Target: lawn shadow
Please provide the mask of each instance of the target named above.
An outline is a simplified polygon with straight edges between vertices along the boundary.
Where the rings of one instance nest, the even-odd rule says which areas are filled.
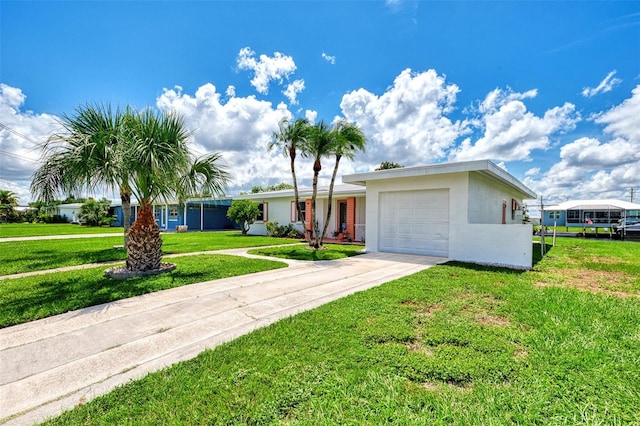
[[[541,252],[541,243],[538,241],[534,241],[533,243],[532,258],[532,266],[535,267],[543,258],[543,256]],[[545,244],[545,249],[544,251],[545,255],[549,253],[553,247],[553,245],[549,244]]]

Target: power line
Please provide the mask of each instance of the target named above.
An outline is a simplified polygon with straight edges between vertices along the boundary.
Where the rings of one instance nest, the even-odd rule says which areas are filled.
[[[31,162],[38,164],[40,162],[39,161],[23,156],[2,150],[0,150],[0,154],[1,153],[4,155],[2,156],[7,156],[15,158],[21,160],[23,160]]]
[[[20,137],[36,146],[39,146],[40,144],[31,138],[9,127],[2,123],[0,123],[0,129],[3,129],[8,131],[19,137]]]

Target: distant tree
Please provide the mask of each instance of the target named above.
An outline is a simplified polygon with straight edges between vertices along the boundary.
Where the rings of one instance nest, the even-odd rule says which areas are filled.
[[[15,212],[14,207],[18,205],[18,200],[17,195],[15,192],[8,190],[0,190],[0,216],[4,219],[5,223],[17,216]]]
[[[86,198],[76,197],[74,195],[70,194],[65,199],[61,201],[61,204],[83,203],[84,203],[88,200]]]
[[[227,212],[227,217],[241,226],[242,234],[245,235],[249,232],[250,227],[255,221],[260,213],[259,209],[257,204],[249,200],[233,200]]]
[[[90,198],[82,204],[80,208],[79,217],[87,222],[87,224],[91,226],[99,226],[105,224],[110,224],[112,219],[109,215],[109,208],[111,201],[107,199],[96,200],[92,198]]]
[[[285,190],[294,189],[293,185],[282,182],[278,184],[274,185],[268,185],[265,187],[259,186],[261,185],[253,186],[251,189],[250,193],[258,193],[274,191],[278,191]]]
[[[384,161],[382,162],[381,162],[380,166],[375,169],[375,171],[391,169],[399,168],[403,168],[404,166],[398,163],[388,161]]]

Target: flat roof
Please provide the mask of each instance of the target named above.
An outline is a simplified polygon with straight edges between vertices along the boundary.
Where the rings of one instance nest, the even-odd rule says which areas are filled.
[[[366,186],[368,181],[441,175],[456,173],[474,172],[482,174],[499,181],[519,191],[527,198],[533,199],[537,198],[537,194],[527,187],[521,182],[505,170],[489,160],[475,160],[477,161],[456,162],[399,168],[354,174],[343,176],[343,182],[353,184]]]
[[[294,189],[286,189],[288,190],[273,191],[236,195],[231,198],[236,199],[248,199],[252,200],[257,199],[288,198],[294,198]],[[358,185],[344,184],[335,184],[332,197],[349,195],[351,196],[360,195],[364,196],[366,192],[366,189]],[[307,198],[312,196],[312,188],[308,187],[298,188],[299,198]],[[328,197],[329,186],[318,186],[317,191],[317,195],[319,198]]]
[[[595,200],[574,200],[568,201],[555,205],[546,206],[543,208],[547,211],[581,210],[640,210],[640,204],[614,199],[597,199]]]

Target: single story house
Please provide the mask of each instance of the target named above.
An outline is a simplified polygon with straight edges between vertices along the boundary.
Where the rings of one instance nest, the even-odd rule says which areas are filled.
[[[161,230],[176,230],[178,225],[182,226],[186,225],[188,230],[209,230],[236,229],[237,225],[228,219],[226,215],[229,207],[231,204],[231,199],[190,199],[181,209],[176,201],[157,201],[152,205],[156,221]],[[112,224],[114,226],[121,226],[124,222],[123,213],[121,204],[112,205],[116,219]],[[139,207],[137,202],[131,202],[131,224],[135,221]]]
[[[266,222],[276,222],[281,225],[292,224],[301,232],[312,229],[311,201],[312,193],[312,188],[299,188],[300,210],[305,223],[299,221],[296,214],[294,190],[285,190],[257,193],[238,195],[233,197],[234,200],[251,200],[257,203],[260,210],[260,215],[255,223],[251,225],[250,234],[267,235]],[[365,242],[365,217],[366,213],[365,196],[366,190],[362,186],[345,184],[335,184],[332,198],[332,213],[327,232],[327,236],[331,238],[335,234],[340,233],[343,239],[361,242]],[[319,186],[317,190],[316,203],[316,219],[322,231],[328,207],[329,186]]]
[[[80,213],[80,209],[83,203],[71,203],[67,204],[61,204],[56,207],[56,214],[66,218],[67,222],[76,223],[80,221],[79,215]]]
[[[335,185],[328,236],[341,229],[343,223],[352,240],[365,242],[367,252],[388,252],[440,256],[455,260],[527,269],[532,267],[532,224],[523,224],[522,204],[524,199],[536,199],[536,194],[502,168],[488,160],[482,160],[392,169],[343,176],[344,185]],[[250,233],[266,235],[266,221],[276,221],[281,224],[292,223],[301,230],[310,228],[310,188],[300,189],[300,202],[304,211],[305,225],[296,220],[293,190],[269,192],[236,196],[233,199],[250,199],[260,204],[262,213],[259,221],[252,225]],[[318,190],[317,203],[317,216],[321,228],[328,205],[328,188],[323,187]]]
[[[606,199],[604,200],[581,200],[567,201],[556,205],[544,206],[544,211],[543,226],[549,226],[603,228],[611,228],[623,219],[633,219],[640,220],[640,204],[612,199]]]

